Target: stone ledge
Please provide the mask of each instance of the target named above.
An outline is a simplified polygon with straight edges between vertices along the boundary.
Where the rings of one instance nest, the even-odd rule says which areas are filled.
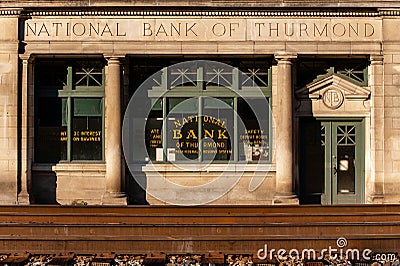
[[[159,164],[148,164],[144,166],[140,165],[134,165],[132,169],[137,169],[138,171],[149,172],[180,172],[184,171],[191,172],[219,172],[223,171],[232,172],[276,172],[276,164],[213,164],[209,165],[205,164],[169,164],[161,163]]]
[[[53,165],[50,169],[57,173],[62,172],[66,172],[70,173],[77,172],[92,172],[105,173],[106,171],[106,164],[104,163],[97,163],[99,164],[91,163],[80,163],[82,164],[76,163],[58,163],[60,164]]]

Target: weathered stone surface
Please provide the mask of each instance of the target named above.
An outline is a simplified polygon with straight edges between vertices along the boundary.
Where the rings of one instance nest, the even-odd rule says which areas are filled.
[[[339,42],[352,41],[380,41],[382,37],[382,20],[373,18],[326,18],[312,19],[304,18],[300,19],[262,18],[240,18],[235,19],[227,18],[220,19],[206,18],[175,18],[167,17],[150,19],[136,18],[66,18],[62,19],[56,18],[34,18],[26,20],[23,32],[25,41],[85,41],[89,40],[94,41],[155,41],[159,42],[168,41],[190,42],[195,41],[206,42],[213,41],[224,42],[247,41],[307,41],[330,42],[335,41]]]
[[[179,168],[173,165],[159,164],[161,165],[146,166],[143,169],[147,177],[146,189],[147,193],[147,201],[151,204],[159,205],[170,204],[180,202],[181,205],[216,204],[216,205],[245,204],[258,205],[260,204],[271,203],[274,195],[274,181],[275,171],[271,165],[265,165],[258,170],[256,165],[233,165],[229,166],[219,165],[209,167],[207,171],[201,170],[188,172],[180,171]],[[263,182],[254,190],[250,189],[255,177]],[[213,186],[211,183],[216,181],[226,186]],[[174,186],[179,186],[183,189],[175,190],[171,190],[171,184]],[[193,165],[194,169],[197,167]]]
[[[351,86],[344,79],[311,94],[315,98],[303,101],[294,94],[295,75],[297,70],[296,58],[292,58],[292,70],[274,62],[272,69],[272,104],[273,116],[277,122],[272,128],[278,153],[273,156],[272,164],[278,170],[264,171],[265,179],[255,191],[248,190],[254,170],[250,166],[244,170],[228,170],[231,178],[240,178],[237,184],[228,192],[216,187],[214,193],[221,193],[220,197],[209,204],[289,204],[297,201],[292,197],[298,176],[298,117],[309,116],[328,119],[363,119],[365,126],[365,202],[398,203],[400,199],[398,195],[400,164],[400,34],[400,4],[396,1],[345,0],[329,1],[299,1],[295,0],[263,1],[189,1],[185,0],[135,1],[86,0],[72,1],[6,1],[0,3],[0,140],[1,204],[16,204],[18,192],[30,189],[26,185],[34,179],[28,174],[33,159],[34,125],[34,91],[26,73],[34,74],[26,62],[31,56],[64,57],[72,55],[83,58],[94,55],[110,58],[113,75],[109,76],[110,64],[106,74],[106,102],[105,117],[106,143],[104,164],[55,164],[54,169],[57,180],[56,200],[62,204],[86,203],[91,204],[124,204],[125,199],[120,192],[123,187],[120,154],[120,116],[119,107],[125,99],[119,99],[120,77],[130,71],[127,63],[122,70],[116,61],[134,55],[191,57],[206,57],[210,55],[226,58],[239,55],[248,58],[255,56],[274,57],[279,61],[282,54],[323,58],[370,57],[371,61],[368,70],[368,86]],[[219,166],[210,166],[208,170],[179,171],[170,165],[157,165],[165,181],[154,183],[155,171],[145,167],[147,177],[148,201],[152,204],[166,204],[152,197],[154,191],[172,200],[182,198],[185,191],[168,191],[167,180],[183,186],[201,186],[217,178],[224,170]],[[343,101],[335,108],[324,102],[323,95],[330,89],[343,94]],[[193,199],[203,199],[207,191],[200,190],[192,194]],[[155,3],[160,9],[139,11],[131,7],[154,7]],[[200,10],[195,7],[217,7],[218,10]],[[354,11],[354,7],[372,7],[367,10]],[[35,11],[22,10],[23,7],[36,7]],[[279,12],[267,8],[282,7]],[[38,192],[44,183],[37,182]],[[24,186],[18,187],[20,180],[24,180]],[[243,12],[243,7],[255,9]],[[336,7],[335,12],[324,7]],[[117,5],[126,9],[114,10]],[[162,7],[175,7],[173,11]],[[71,8],[67,14],[65,7]]]
[[[1,120],[0,129],[0,137],[3,141],[2,150],[0,157],[2,161],[0,172],[0,185],[1,189],[0,198],[0,204],[15,204],[17,201],[17,193],[18,187],[17,183],[18,169],[18,110],[18,57],[17,53],[18,45],[18,17],[12,17],[6,18],[0,17],[0,46],[7,50],[0,52],[0,102],[1,106],[0,111]]]
[[[81,204],[100,205],[102,201],[102,198],[106,188],[106,177],[105,179],[106,168],[104,164],[60,164],[53,167],[53,169],[57,177],[56,186],[56,201],[60,204],[64,205]]]

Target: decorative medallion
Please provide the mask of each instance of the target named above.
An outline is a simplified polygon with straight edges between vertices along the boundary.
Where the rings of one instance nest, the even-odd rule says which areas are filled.
[[[322,98],[323,103],[329,108],[332,109],[337,109],[343,104],[344,100],[344,96],[342,92],[338,89],[334,88],[330,88],[323,93]]]

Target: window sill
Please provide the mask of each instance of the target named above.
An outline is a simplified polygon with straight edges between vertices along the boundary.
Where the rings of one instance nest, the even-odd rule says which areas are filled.
[[[134,168],[140,171],[147,172],[276,172],[276,165],[271,163],[249,164],[232,163],[228,164],[199,164],[182,164],[174,163],[176,164],[165,163],[155,164],[149,163],[144,166],[142,165],[135,165]]]
[[[73,162],[69,163],[65,162],[66,163],[63,162],[59,163],[37,163],[32,165],[32,170],[35,171],[43,171],[66,172],[104,172],[104,174],[106,170],[106,166],[105,162]]]
[[[52,169],[56,172],[102,172],[106,173],[106,164],[104,163],[59,163],[52,167]]]

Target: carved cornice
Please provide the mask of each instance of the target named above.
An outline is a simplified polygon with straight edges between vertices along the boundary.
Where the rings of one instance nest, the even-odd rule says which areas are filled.
[[[380,9],[379,11],[379,15],[382,16],[390,16],[388,17],[396,16],[400,16],[400,9]]]
[[[133,17],[141,17],[145,16],[156,17],[164,17],[168,16],[179,17],[297,17],[302,18],[307,17],[311,18],[328,17],[395,17],[400,16],[400,9],[395,8],[391,9],[379,9],[376,11],[367,10],[351,11],[331,11],[295,10],[279,10],[275,11],[271,10],[261,11],[255,11],[249,10],[245,11],[227,10],[218,11],[212,10],[208,11],[188,10],[133,10],[128,7],[125,9],[114,9],[107,7],[102,9],[98,8],[94,9],[85,8],[85,10],[79,9],[72,9],[32,10],[20,8],[0,8],[0,16],[34,16],[38,17],[53,16],[63,17],[86,16],[108,16],[124,17],[128,16]]]
[[[31,11],[27,12],[27,16],[135,16],[141,17],[145,16],[166,17],[164,16],[184,17],[314,17],[376,17],[380,15],[380,12],[370,11],[340,11],[336,12],[324,11],[148,11],[126,10],[84,10],[86,11],[78,10],[67,11],[63,10],[55,10],[51,11],[47,10],[43,10],[39,11]]]
[[[23,9],[21,8],[1,8],[0,11],[0,16],[20,16],[22,13]]]

